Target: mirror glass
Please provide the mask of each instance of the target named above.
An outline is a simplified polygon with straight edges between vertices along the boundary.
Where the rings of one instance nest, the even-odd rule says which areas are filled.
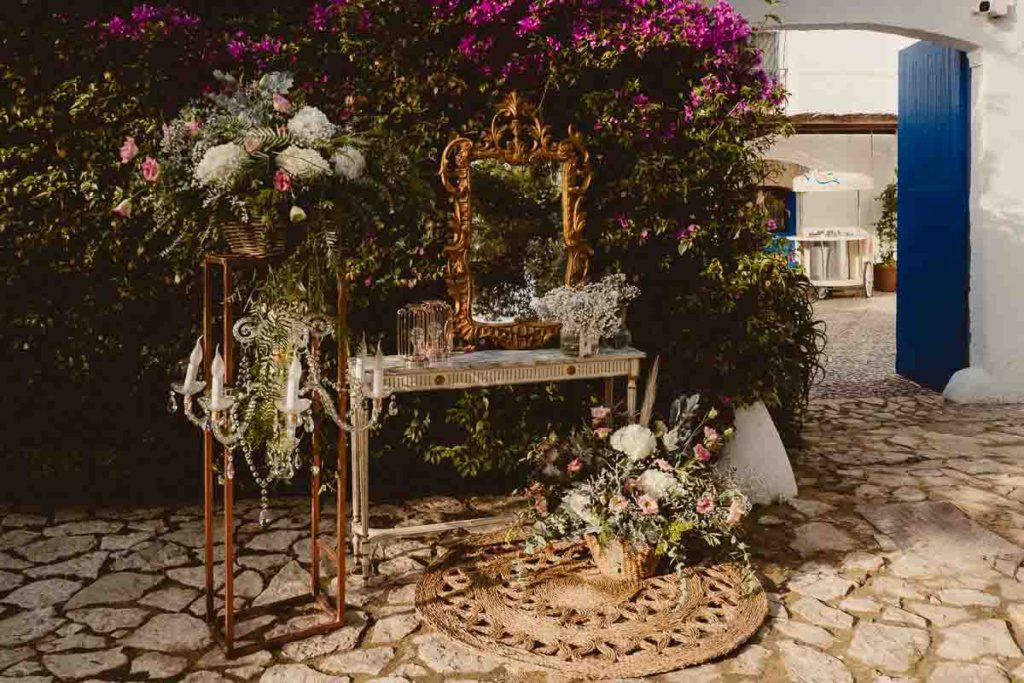
[[[542,161],[528,165],[512,165],[496,159],[476,159],[471,164],[473,199],[470,244],[470,265],[472,276],[472,316],[475,321],[486,323],[501,323],[538,320],[531,301],[564,283],[566,275],[566,257],[562,234],[562,164],[556,161]]]

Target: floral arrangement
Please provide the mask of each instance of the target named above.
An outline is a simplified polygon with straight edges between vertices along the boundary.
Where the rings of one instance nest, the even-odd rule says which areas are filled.
[[[362,178],[367,166],[355,136],[331,122],[321,110],[290,99],[294,78],[288,72],[270,72],[247,84],[217,70],[221,90],[186,105],[175,119],[164,125],[162,138],[151,155],[142,153],[134,137],[126,137],[119,151],[122,164],[138,166],[134,192],[118,201],[113,212],[124,217],[130,216],[138,196],[149,202],[158,227],[204,237],[218,224],[241,223],[268,230],[286,223],[303,223],[313,214],[319,217],[335,211],[346,184]]]
[[[715,464],[715,457],[732,435],[732,427],[719,432],[714,425],[720,413],[716,408],[700,411],[700,396],[694,395],[672,402],[669,423],[657,422],[653,430],[639,423],[614,428],[611,408],[593,407],[591,426],[577,430],[564,441],[553,435],[541,441],[527,457],[535,468],[534,481],[526,491],[533,497],[533,528],[526,545],[531,551],[557,540],[587,541],[604,547],[614,541],[630,547],[646,547],[677,570],[685,566],[696,546],[711,548],[726,546],[746,560],[747,551],[738,530],[751,505],[747,498]]]
[[[589,339],[594,342],[611,337],[620,331],[624,325],[626,305],[640,295],[639,289],[627,283],[625,274],[619,273],[606,276],[597,282],[576,286],[564,286],[554,289],[535,301],[534,307],[541,319],[556,320],[561,324],[564,332],[578,335],[581,340]]]

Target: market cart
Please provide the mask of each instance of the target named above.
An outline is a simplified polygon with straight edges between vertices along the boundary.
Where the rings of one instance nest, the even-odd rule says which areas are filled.
[[[795,258],[803,267],[813,285],[818,288],[819,298],[826,298],[833,289],[859,288],[867,298],[873,295],[874,240],[872,234],[860,227],[813,226],[797,226],[797,234],[788,238],[794,244]],[[863,174],[814,170],[798,176],[793,183],[793,190],[797,195],[799,224],[805,214],[802,207],[804,194],[826,192],[832,193],[843,192],[855,196],[857,221],[861,216],[861,191],[874,189],[872,178]]]

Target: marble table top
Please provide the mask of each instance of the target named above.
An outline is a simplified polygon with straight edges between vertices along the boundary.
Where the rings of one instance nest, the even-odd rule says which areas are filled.
[[[447,361],[426,365],[410,366],[403,357],[395,355],[385,357],[384,366],[385,375],[405,375],[421,373],[434,373],[450,371],[470,371],[516,367],[530,367],[571,363],[578,365],[604,362],[610,360],[640,360],[646,357],[645,353],[630,346],[619,349],[603,348],[595,355],[582,358],[566,355],[559,349],[515,350],[491,350],[453,354]]]

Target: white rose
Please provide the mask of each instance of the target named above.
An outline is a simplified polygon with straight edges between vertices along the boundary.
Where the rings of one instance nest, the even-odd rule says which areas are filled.
[[[657,439],[651,430],[638,424],[630,424],[618,430],[612,434],[610,441],[612,448],[625,454],[631,460],[635,461],[647,458],[654,452],[657,446]]]
[[[676,479],[672,474],[658,470],[650,469],[643,472],[637,481],[637,484],[642,491],[655,500],[660,500],[675,488],[678,484]]]
[[[299,110],[287,125],[287,129],[293,138],[306,145],[314,145],[325,142],[335,135],[336,128],[322,111],[314,107],[306,106]]]
[[[673,451],[677,448],[679,441],[679,433],[678,428],[673,428],[673,429],[665,433],[662,437],[663,444],[668,451]]]
[[[314,150],[291,145],[280,152],[276,157],[277,165],[284,170],[293,178],[301,181],[315,178],[321,175],[330,174],[331,170],[329,164],[320,153]]]
[[[563,504],[574,514],[586,523],[593,525],[597,523],[597,519],[590,507],[590,502],[587,496],[579,492],[574,492],[567,495],[563,500]]]
[[[344,146],[337,151],[332,157],[333,166],[337,174],[350,180],[354,180],[362,176],[366,168],[366,161],[364,156],[357,148],[350,146]]]
[[[204,186],[216,185],[228,187],[235,181],[248,160],[249,156],[242,147],[234,143],[226,143],[208,148],[194,170],[194,176],[199,183]]]

